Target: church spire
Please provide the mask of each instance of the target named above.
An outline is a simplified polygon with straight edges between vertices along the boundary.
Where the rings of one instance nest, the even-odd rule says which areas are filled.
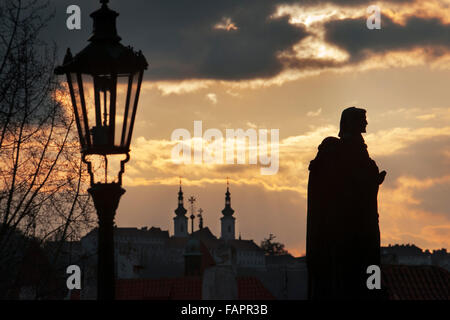
[[[188,218],[184,215],[188,212],[187,211],[184,207],[184,200],[182,187],[181,180],[181,176],[180,178],[180,182],[178,196],[178,206],[175,210],[176,217],[172,218],[174,219],[174,236],[177,237],[187,237],[188,235],[187,228],[188,222]]]
[[[175,212],[177,216],[184,215],[185,215],[187,211],[184,207],[184,201],[182,187],[181,176],[180,179],[179,185],[178,200],[178,206]]]
[[[231,194],[229,190],[229,180],[227,176],[227,190],[225,194],[225,208],[222,210],[222,214],[225,216],[229,216],[233,215],[234,211],[231,207]]]
[[[178,201],[178,205],[183,205],[183,198],[182,185],[181,176],[179,179],[179,186]]]
[[[229,180],[227,176],[227,190],[225,194],[225,207],[222,211],[223,217],[221,217],[221,239],[230,240],[234,240],[235,238],[235,218],[233,217],[234,211],[231,207],[231,195],[229,189]]]

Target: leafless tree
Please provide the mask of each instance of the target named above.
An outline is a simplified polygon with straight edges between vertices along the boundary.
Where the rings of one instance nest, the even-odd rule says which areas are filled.
[[[0,5],[0,297],[5,296],[8,287],[20,269],[12,267],[20,258],[18,245],[27,243],[22,239],[31,239],[40,243],[51,241],[54,245],[50,263],[56,264],[66,241],[77,240],[93,223],[93,206],[86,192],[88,178],[80,160],[78,140],[67,92],[57,81],[53,73],[55,64],[56,46],[51,46],[40,40],[41,33],[52,16],[49,12],[49,4],[38,0],[1,0]]]

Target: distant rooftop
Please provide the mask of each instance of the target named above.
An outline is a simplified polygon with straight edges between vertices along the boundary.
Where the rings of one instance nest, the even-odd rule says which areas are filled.
[[[184,248],[189,237],[179,237],[169,236],[169,232],[158,227],[152,227],[148,229],[147,227],[138,228],[134,227],[115,227],[115,235],[118,237],[148,237],[166,239],[169,248]],[[217,238],[207,226],[194,232],[192,235],[195,239],[201,240],[206,247],[210,249],[216,249],[225,242],[225,240]],[[253,240],[243,240],[235,239],[226,241],[233,247],[240,250],[257,251],[263,251]],[[97,233],[97,228],[93,228],[86,236],[91,236]]]
[[[116,300],[202,300],[202,277],[182,277],[180,278],[144,279],[122,279],[116,280]],[[274,298],[257,277],[237,277],[238,293],[238,300],[273,300]],[[80,290],[73,290],[71,294],[71,300],[76,300],[80,299]]]
[[[436,266],[382,265],[382,288],[386,287],[389,300],[450,300],[450,273],[444,269]]]
[[[295,257],[290,254],[284,254],[282,255],[269,255],[265,256],[266,260],[266,263],[269,267],[270,265],[274,266],[285,265],[289,265],[306,262],[306,258],[304,257]]]
[[[427,250],[425,251],[419,247],[413,244],[400,244],[402,245],[397,244],[393,245],[389,244],[390,245],[381,247],[381,253],[384,254],[409,255],[407,256],[410,256],[427,254],[431,253]],[[447,254],[447,249],[443,248],[439,250],[433,250],[432,254]]]
[[[115,234],[119,236],[136,235],[148,236],[155,237],[168,238],[169,234],[167,230],[165,231],[161,230],[161,228],[157,227],[151,227],[149,230],[146,226],[141,228],[116,228],[115,230]]]
[[[158,227],[152,227],[149,229],[146,227],[136,228],[138,227],[114,227],[114,234],[117,236],[140,236],[158,238],[169,238],[169,232]],[[86,236],[90,236],[97,233],[98,228],[96,227],[91,230]]]

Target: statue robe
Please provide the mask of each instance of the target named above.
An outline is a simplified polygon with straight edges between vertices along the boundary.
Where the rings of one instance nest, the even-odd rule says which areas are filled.
[[[374,161],[370,159],[363,137],[359,135],[355,137],[339,138],[329,137],[323,140],[315,159],[311,161],[309,168],[310,172],[308,185],[307,232],[306,256],[308,269],[308,290],[310,299],[371,299],[379,294],[367,289],[366,282],[368,275],[365,271],[369,265],[380,265],[380,235],[378,223],[377,197],[380,180],[380,173]]]

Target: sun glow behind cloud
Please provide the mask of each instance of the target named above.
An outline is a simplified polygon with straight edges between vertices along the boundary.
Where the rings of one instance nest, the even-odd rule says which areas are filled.
[[[215,25],[214,26],[213,28],[218,30],[233,31],[238,30],[238,28],[234,22],[232,22],[231,18],[227,17],[224,17],[220,22]]]

